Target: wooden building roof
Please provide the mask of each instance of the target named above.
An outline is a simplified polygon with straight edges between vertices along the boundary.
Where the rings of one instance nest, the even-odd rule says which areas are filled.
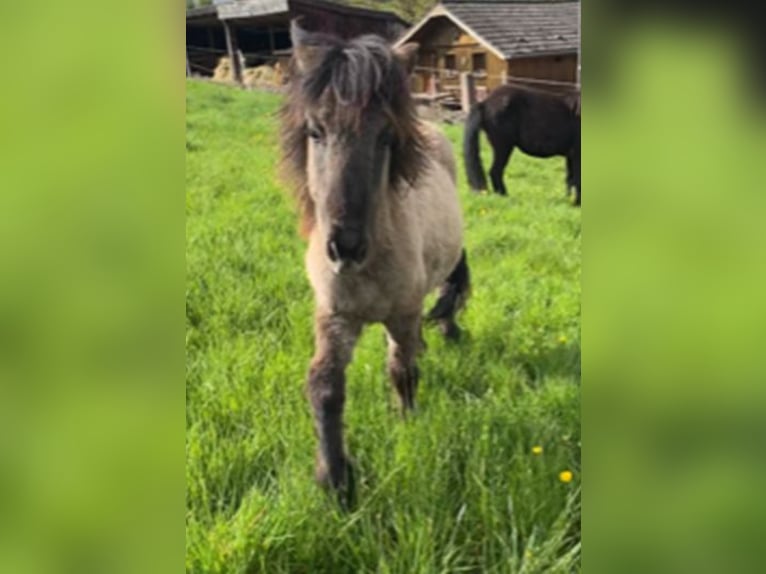
[[[296,7],[305,6],[341,14],[392,21],[406,26],[410,24],[396,14],[392,12],[362,8],[327,0],[215,0],[214,5],[191,9],[187,9],[187,19],[215,14],[222,20],[230,20],[281,15],[288,16]]]
[[[514,0],[444,0],[428,13],[421,22],[409,30],[398,43],[417,40],[418,32],[429,25],[434,18],[446,17],[502,59],[544,55],[577,53],[580,41],[580,2],[569,0],[524,1]]]
[[[209,17],[215,18],[217,15],[217,7],[214,5],[208,5],[204,6],[186,9],[186,17],[187,21],[192,20],[208,19]]]

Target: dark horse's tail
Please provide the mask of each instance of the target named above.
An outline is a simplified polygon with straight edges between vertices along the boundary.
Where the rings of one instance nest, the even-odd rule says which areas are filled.
[[[441,288],[438,300],[426,317],[426,321],[437,321],[444,336],[450,339],[457,339],[460,334],[460,330],[455,321],[455,317],[458,311],[465,306],[470,290],[470,275],[465,250],[463,250],[457,264]]]
[[[483,103],[474,104],[470,111],[465,124],[463,147],[464,162],[470,187],[476,191],[487,190],[487,182],[481,161],[480,154],[479,138],[483,123]]]

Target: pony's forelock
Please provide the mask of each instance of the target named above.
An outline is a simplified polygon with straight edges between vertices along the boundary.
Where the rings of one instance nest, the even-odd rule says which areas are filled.
[[[314,206],[308,193],[306,168],[307,160],[305,114],[307,110],[321,110],[326,121],[343,129],[362,130],[364,115],[376,111],[383,113],[394,126],[396,137],[392,148],[390,181],[395,189],[401,189],[405,184],[414,185],[424,166],[427,145],[420,130],[415,106],[410,94],[408,73],[404,65],[383,38],[369,35],[346,41],[322,34],[309,34],[305,40],[314,52],[310,66],[298,66],[293,60],[286,102],[281,110],[283,166],[295,189],[295,194],[301,207],[304,233],[308,233],[313,226]]]

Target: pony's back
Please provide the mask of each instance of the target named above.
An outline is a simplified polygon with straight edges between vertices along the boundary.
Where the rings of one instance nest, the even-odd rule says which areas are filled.
[[[512,85],[503,85],[492,92],[484,102],[485,114],[485,121],[493,123],[507,123],[512,120],[516,122],[523,120],[540,126],[569,124],[575,117],[572,102],[566,96],[537,89]]]

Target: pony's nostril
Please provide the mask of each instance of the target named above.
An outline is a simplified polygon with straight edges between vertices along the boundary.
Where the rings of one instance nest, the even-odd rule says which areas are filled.
[[[340,258],[339,250],[335,241],[333,239],[327,243],[327,250],[329,259],[333,262],[337,262]]]
[[[366,242],[362,241],[357,251],[357,260],[360,261],[364,260],[367,254],[367,246]]]
[[[336,229],[332,235],[328,245],[328,255],[333,262],[340,260],[361,262],[367,254],[367,246],[362,233],[354,229]]]
[[[360,234],[356,231],[352,229],[341,229],[336,234],[335,239],[339,248],[343,251],[351,252],[355,250],[359,242]]]

